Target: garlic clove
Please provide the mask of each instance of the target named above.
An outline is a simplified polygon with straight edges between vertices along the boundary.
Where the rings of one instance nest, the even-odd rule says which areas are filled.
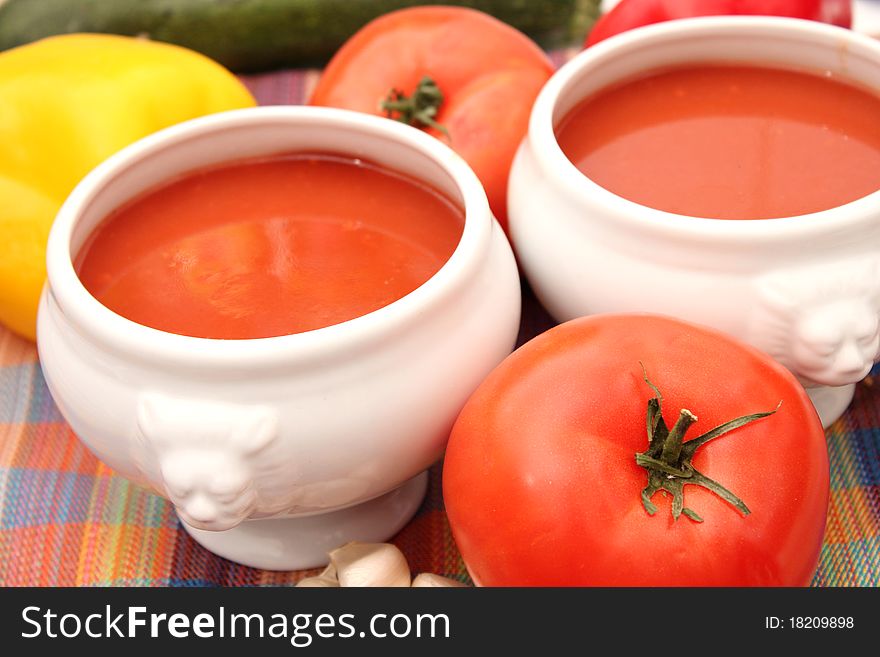
[[[352,542],[330,552],[330,562],[336,569],[339,585],[343,587],[409,587],[411,583],[411,576],[407,560],[401,551],[395,545],[384,543],[379,544],[371,543]]]
[[[302,579],[296,585],[296,587],[340,587],[335,566],[331,562],[319,575]]]
[[[466,585],[456,580],[431,573],[421,573],[415,577],[412,583],[412,587],[466,587]]]

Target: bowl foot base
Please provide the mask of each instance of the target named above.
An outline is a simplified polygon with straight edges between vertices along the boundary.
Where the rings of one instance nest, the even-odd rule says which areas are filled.
[[[181,521],[184,528],[199,544],[217,555],[247,566],[270,570],[298,570],[324,566],[328,561],[328,552],[350,541],[384,542],[398,532],[413,516],[421,504],[427,490],[428,474],[423,472],[396,489],[370,501],[336,511],[303,517],[249,520],[228,531],[216,532],[196,529]]]
[[[855,384],[836,387],[824,386],[806,389],[817,411],[822,422],[823,427],[827,428],[843,414],[853,399],[855,388]]]

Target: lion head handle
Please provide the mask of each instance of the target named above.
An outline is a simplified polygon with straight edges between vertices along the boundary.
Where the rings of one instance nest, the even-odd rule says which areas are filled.
[[[787,367],[807,386],[841,386],[857,382],[866,376],[880,353],[880,263],[872,257],[839,263],[818,265],[767,275],[760,282],[760,303],[752,319],[751,341]]]
[[[181,519],[195,528],[219,531],[233,528],[250,515],[257,505],[258,495],[254,480],[255,460],[272,445],[278,433],[278,423],[276,413],[267,407],[178,399],[155,394],[145,394],[138,408],[137,424],[140,437],[158,470],[158,477],[168,497],[174,504]]]

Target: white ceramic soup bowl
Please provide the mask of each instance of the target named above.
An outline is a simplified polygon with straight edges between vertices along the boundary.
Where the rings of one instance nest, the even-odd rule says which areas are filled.
[[[790,369],[807,388],[826,427],[843,412],[851,400],[855,383],[865,376],[878,356],[880,304],[880,192],[839,207],[805,216],[762,220],[721,220],[683,216],[649,208],[618,196],[585,177],[566,157],[555,138],[554,127],[581,100],[603,88],[657,69],[700,62],[751,63],[789,69],[826,72],[880,92],[880,43],[850,31],[813,22],[767,17],[715,17],[668,22],[622,34],[584,51],[557,72],[540,93],[531,115],[528,133],[513,164],[509,188],[510,233],[520,264],[542,304],[560,321],[592,313],[638,311],[667,314],[718,328],[767,352]]]
[[[341,110],[301,107],[243,109],[195,120],[165,130],[124,149],[91,172],[70,195],[54,223],[48,243],[48,278],[38,316],[38,348],[47,384],[64,417],[87,446],[117,472],[170,498],[185,528],[208,549],[243,564],[272,569],[296,569],[326,564],[327,551],[350,540],[382,541],[396,533],[416,511],[426,491],[426,469],[441,456],[454,418],[476,385],[512,350],[520,321],[519,275],[508,243],[491,214],[481,184],[463,160],[443,144],[417,130],[392,121]],[[92,297],[78,279],[71,261],[97,224],[122,203],[174,176],[212,164],[285,152],[337,153],[366,159],[426,181],[459,203],[466,215],[461,241],[447,263],[421,287],[384,308],[340,324],[294,335],[248,340],[212,340],[176,335],[140,325],[117,315]]]

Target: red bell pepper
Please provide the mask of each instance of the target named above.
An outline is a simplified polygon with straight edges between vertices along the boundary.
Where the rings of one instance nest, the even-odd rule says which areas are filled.
[[[634,28],[675,19],[715,15],[768,15],[789,17],[820,21],[844,27],[852,27],[852,0],[622,0],[612,10],[605,14],[596,22],[585,43],[587,47],[614,35]]]

